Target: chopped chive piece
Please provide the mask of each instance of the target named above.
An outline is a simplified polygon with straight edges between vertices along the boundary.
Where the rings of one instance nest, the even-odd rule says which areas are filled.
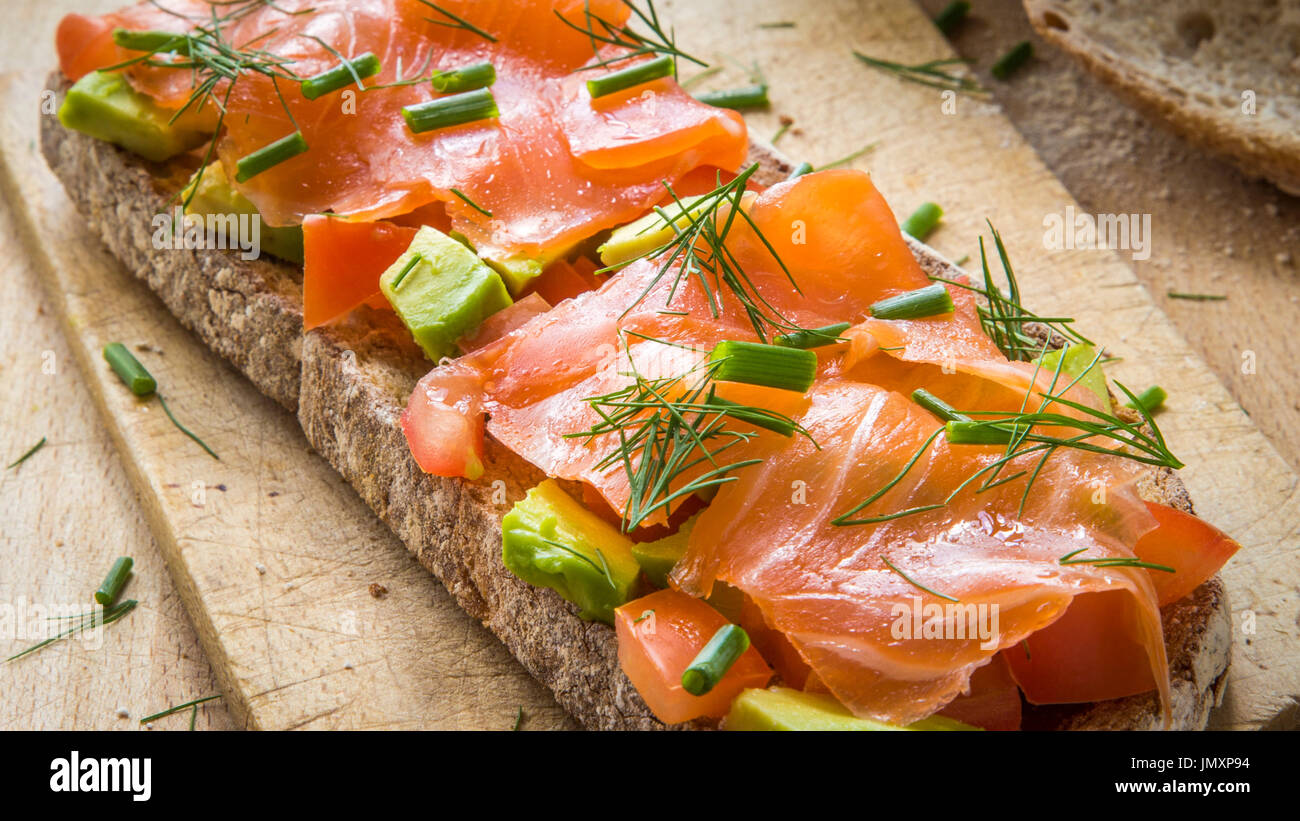
[[[794,179],[809,173],[813,172],[813,166],[809,163],[805,161],[800,163],[794,168],[787,179]]]
[[[112,39],[115,44],[123,48],[134,51],[187,54],[189,49],[188,40],[185,35],[162,31],[134,31],[121,28],[115,28],[112,33]]]
[[[523,706],[519,706],[512,729],[512,731],[519,731],[521,728],[524,716]]]
[[[143,366],[122,343],[115,342],[104,346],[103,355],[114,371],[134,395],[142,397],[152,395],[157,389],[156,381]]]
[[[1023,65],[1033,55],[1033,47],[1031,41],[1023,41],[1013,47],[993,64],[990,70],[993,76],[1000,80],[1004,80]]]
[[[900,227],[902,231],[919,240],[924,241],[936,228],[943,214],[942,208],[933,202],[925,202],[920,206],[904,221]]]
[[[915,319],[953,312],[954,306],[950,295],[943,283],[935,283],[928,286],[878,301],[871,306],[870,310],[873,318],[895,320]]]
[[[499,117],[499,110],[492,94],[488,89],[478,89],[402,108],[402,113],[411,131],[418,134],[433,130]]]
[[[842,322],[814,329],[805,329],[787,334],[779,335],[774,338],[772,344],[783,347],[804,349],[813,348],[834,344],[840,341],[839,334],[848,329],[852,323]]]
[[[474,209],[490,218],[493,216],[492,212],[479,205],[457,188],[451,188],[450,191],[456,196]]]
[[[924,389],[917,389],[912,392],[911,397],[913,401],[946,422],[963,421],[970,421],[970,417],[960,413],[950,405],[932,393]]]
[[[665,55],[611,73],[607,75],[587,81],[586,85],[590,95],[593,99],[616,93],[641,84],[672,75],[675,71],[675,62],[671,56]]]
[[[219,456],[201,439],[176,419],[166,402],[161,393],[158,393],[158,399],[165,413],[176,428],[185,435],[196,443],[206,452],[215,459],[220,460]]]
[[[237,172],[236,181],[242,183],[294,157],[304,153],[309,149],[301,130],[295,132],[241,158],[236,163]]]
[[[718,630],[683,673],[681,680],[684,690],[696,696],[702,696],[708,693],[718,684],[744,652],[750,647],[750,641],[746,631],[734,624],[727,624]]]
[[[160,712],[142,718],[138,721],[142,725],[170,715],[222,697],[218,694],[189,701],[166,709]]]
[[[130,557],[124,556],[118,558],[114,563],[98,589],[94,594],[94,601],[106,607],[112,605],[116,600],[131,573],[134,560]]]
[[[1227,295],[1215,294],[1187,293],[1185,292],[1167,291],[1167,297],[1171,299],[1177,299],[1193,301],[1225,301],[1228,299]]]
[[[394,279],[392,289],[396,291],[404,279],[411,271],[418,264],[422,261],[422,254],[417,252],[411,258]]]
[[[1133,402],[1127,403],[1127,407],[1144,411],[1149,414],[1161,408],[1167,397],[1167,393],[1161,386],[1155,385],[1148,388],[1138,395]]]
[[[739,110],[767,107],[770,103],[767,95],[768,89],[767,84],[754,84],[733,89],[705,92],[695,95],[698,101],[718,107]]]
[[[451,69],[438,71],[431,76],[431,83],[434,90],[440,93],[457,93],[489,87],[495,83],[496,75],[494,65],[488,60]]]
[[[344,87],[353,82],[360,84],[361,80],[378,74],[381,70],[381,63],[373,53],[368,52],[351,60],[345,60],[339,65],[302,81],[301,86],[302,95],[309,100],[313,100]]]
[[[813,351],[744,341],[727,340],[717,344],[709,355],[710,362],[714,364],[713,376],[716,380],[738,382],[801,392],[807,391],[814,381],[817,365],[817,356]]]
[[[1014,431],[1004,426],[995,425],[985,421],[974,421],[967,419],[962,419],[945,422],[945,437],[951,444],[985,445],[997,445],[1010,443]]]
[[[963,22],[971,8],[971,4],[965,0],[954,0],[936,15],[933,21],[937,28],[946,35],[951,34],[955,28]]]
[[[6,470],[14,468],[20,465],[42,448],[47,442],[47,437],[42,437],[38,442],[5,468]]]

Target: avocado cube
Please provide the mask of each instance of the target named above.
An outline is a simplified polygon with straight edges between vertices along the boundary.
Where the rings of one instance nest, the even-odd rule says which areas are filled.
[[[616,265],[642,256],[662,246],[672,239],[677,231],[689,226],[689,219],[696,216],[713,203],[709,195],[683,198],[678,202],[669,203],[661,209],[671,219],[671,223],[657,211],[648,214],[631,223],[617,228],[598,250],[602,262],[608,266]]]
[[[542,273],[546,264],[546,260],[524,257],[514,257],[503,260],[485,260],[500,276],[511,295],[519,296],[527,285]]]
[[[891,731],[923,730],[942,731],[972,731],[981,729],[941,716],[933,716],[906,726],[902,726],[856,717],[831,696],[782,687],[773,687],[766,689],[747,688],[735,699],[723,724],[724,729],[732,731]]]
[[[1104,373],[1095,347],[1087,344],[1071,344],[1066,347],[1048,352],[1034,361],[1041,367],[1040,378],[1045,374],[1049,377],[1054,374],[1059,366],[1061,375],[1056,388],[1056,392],[1063,390],[1077,378],[1079,386],[1089,389],[1099,397],[1108,412],[1111,408],[1111,401]]]
[[[203,144],[211,137],[210,132],[189,125],[169,122],[174,113],[158,105],[147,96],[135,91],[120,73],[91,72],[76,82],[69,91],[58,113],[61,123],[66,127],[117,145],[151,161],[160,162]]]
[[[668,587],[667,576],[686,551],[692,529],[701,514],[697,513],[684,522],[676,532],[660,539],[643,543],[634,543],[632,547],[633,554],[645,574],[652,584],[661,589]]]
[[[613,610],[633,598],[641,570],[632,554],[632,542],[616,528],[573,499],[554,480],[548,479],[532,489],[504,518],[502,523],[504,564],[515,575],[532,584],[554,589],[565,599],[578,605],[580,618],[613,624]]]
[[[182,193],[182,200],[189,197],[190,201],[184,212],[188,215],[257,215],[260,221],[260,215],[255,205],[232,186],[221,163],[213,162],[197,173]],[[271,227],[259,222],[258,240],[262,250],[281,259],[291,261],[301,265],[304,259],[302,226]]]
[[[475,329],[487,317],[513,303],[499,275],[463,244],[431,227],[423,226],[417,233],[408,248],[380,278],[381,290],[428,357],[435,362],[457,353],[456,340]]]

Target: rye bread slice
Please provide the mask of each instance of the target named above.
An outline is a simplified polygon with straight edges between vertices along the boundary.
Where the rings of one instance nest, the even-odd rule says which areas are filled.
[[[1289,194],[1300,194],[1300,8],[1273,0],[1209,0],[1196,3],[1173,0],[1125,0],[1100,4],[1086,0],[1022,0],[1031,22],[1042,37],[1067,52],[1144,114],[1158,120],[1194,144],[1229,158],[1248,177],[1264,177]],[[1247,101],[1253,103],[1253,111],[1242,110]]]
[[[234,251],[153,249],[151,217],[166,208],[187,166],[154,165],[111,145],[63,128],[54,118],[42,118],[42,152],[92,230],[123,265],[148,284],[180,321],[245,374],[259,389],[296,413],[309,441],[471,615],[491,629],[534,677],[550,688],[563,708],[590,729],[663,729],[619,668],[613,629],[578,619],[575,608],[550,590],[531,586],[508,572],[501,561],[500,520],[515,500],[544,477],[541,472],[489,438],[484,480],[473,483],[424,475],[411,459],[397,422],[411,389],[431,365],[392,314],[363,308],[330,327],[302,333],[301,272],[294,266],[271,260],[242,261]],[[1173,690],[1174,728],[1204,728],[1228,664],[1231,623],[1222,584],[1217,577],[1163,611]],[[1097,704],[1029,709],[1028,726],[1068,728],[1147,729],[1161,726],[1156,696],[1149,694]],[[1143,496],[1191,511],[1190,500],[1175,473],[1153,473],[1142,483]],[[750,155],[763,166],[757,178],[769,183],[785,178],[792,166],[772,150],[755,144]],[[958,269],[923,244],[911,241],[913,251],[927,272],[952,276]],[[56,71],[47,83],[60,96],[70,84]]]

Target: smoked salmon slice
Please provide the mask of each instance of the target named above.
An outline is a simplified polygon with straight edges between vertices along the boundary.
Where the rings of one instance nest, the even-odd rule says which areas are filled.
[[[162,0],[96,19],[70,14],[58,28],[61,67],[69,78],[140,55],[112,44],[112,28],[175,31],[210,22],[214,14],[233,16],[221,29],[227,42],[285,59],[283,68],[305,78],[339,64],[331,50],[349,57],[372,51],[384,67],[366,86],[382,86],[489,59],[498,78],[491,88],[501,117],[420,134],[411,133],[400,110],[437,97],[428,81],[358,92],[355,86],[308,101],[295,83],[253,72],[242,75],[230,93],[219,154],[229,173],[238,159],[300,129],[310,149],[238,186],[270,225],[299,224],[307,215],[329,212],[368,222],[401,215],[433,202],[444,202],[453,228],[466,236],[483,257],[504,263],[521,258],[551,258],[596,232],[634,219],[663,197],[663,181],[672,183],[700,166],[737,169],[747,152],[747,132],[739,114],[698,103],[669,78],[597,101],[588,96],[584,81],[609,69],[577,72],[595,59],[589,39],[556,16],[582,21],[582,0],[443,0],[436,5],[495,36],[495,43],[470,31],[429,22],[439,14],[418,0],[286,0],[277,3],[211,4],[194,0]],[[191,93],[191,71],[137,65],[126,71],[133,85],[166,106],[180,107]],[[618,24],[630,13],[624,3],[592,2],[592,11]],[[224,100],[228,85],[220,83],[214,95]],[[237,18],[230,11],[248,6]]]

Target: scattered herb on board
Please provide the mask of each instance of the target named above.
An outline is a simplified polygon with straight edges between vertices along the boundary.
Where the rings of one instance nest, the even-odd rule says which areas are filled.
[[[159,712],[140,719],[139,723],[143,725],[164,717],[192,708],[197,708],[198,705],[221,698],[221,694],[215,694],[190,701],[171,707]]]
[[[975,78],[949,73],[946,69],[951,66],[965,64],[965,60],[958,58],[939,59],[913,65],[904,64],[872,57],[857,51],[852,52],[860,61],[869,66],[893,75],[902,80],[934,88],[970,94],[987,94],[987,89],[983,88]]]
[[[1228,300],[1228,296],[1223,294],[1186,293],[1188,292],[1167,291],[1167,297],[1171,299],[1175,299],[1191,301],[1224,301]]]
[[[1014,46],[991,66],[990,72],[997,80],[1005,80],[1022,67],[1033,56],[1033,47],[1031,41],[1022,41]]]
[[[42,437],[37,443],[30,448],[14,461],[6,466],[6,470],[12,469],[18,467],[43,447],[47,442],[47,437]]]
[[[117,621],[136,607],[138,601],[130,600],[114,603],[129,575],[132,562],[131,557],[122,557],[116,560],[100,587],[92,597],[102,608],[67,616],[53,617],[49,620],[67,621],[72,620],[74,624],[54,635],[5,659],[6,663],[31,654],[64,638]]]
[[[669,56],[707,68],[708,63],[679,49],[671,29],[666,30],[660,20],[652,0],[647,0],[644,10],[630,0],[624,0],[624,5],[631,11],[632,17],[627,23],[617,24],[592,11],[589,4],[584,4],[583,10],[584,26],[571,21],[557,9],[553,12],[567,26],[584,34],[590,42],[596,61],[578,70],[582,71],[596,69],[644,56]],[[601,46],[613,46],[623,52],[611,57],[601,55]],[[637,31],[635,27],[648,28],[648,34]]]
[[[166,402],[162,394],[158,392],[155,379],[122,343],[114,342],[104,346],[103,356],[122,382],[138,397],[156,396],[165,413],[174,426],[197,444],[212,457],[219,460],[219,456],[201,439],[176,419]]]

